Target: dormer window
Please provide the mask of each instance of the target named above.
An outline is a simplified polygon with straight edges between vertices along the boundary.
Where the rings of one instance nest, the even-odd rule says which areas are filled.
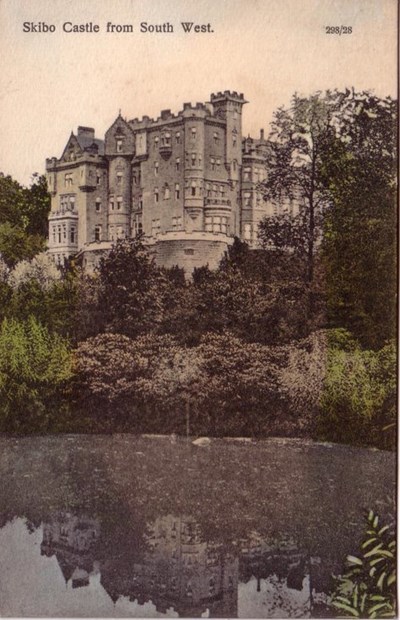
[[[118,153],[123,151],[123,140],[121,139],[116,139],[116,149]]]

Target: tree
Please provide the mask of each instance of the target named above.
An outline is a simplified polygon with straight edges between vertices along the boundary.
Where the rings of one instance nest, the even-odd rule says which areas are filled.
[[[334,130],[332,123],[333,112],[337,105],[336,97],[328,92],[323,96],[317,93],[307,98],[294,95],[289,109],[280,108],[276,113],[272,124],[267,162],[268,176],[263,183],[264,199],[290,209],[294,204],[298,210],[298,216],[292,220],[287,217],[283,220],[273,222],[274,226],[265,223],[261,230],[261,238],[265,244],[277,245],[279,249],[293,248],[298,253],[304,253],[306,263],[304,277],[305,283],[311,288],[314,278],[315,248],[321,233],[322,213],[331,200],[321,173],[322,165],[329,150]],[[312,295],[310,291],[310,312],[312,309]]]
[[[9,266],[13,266],[20,260],[33,258],[36,254],[44,250],[47,236],[47,219],[50,208],[50,198],[48,194],[45,177],[34,173],[30,188],[23,187],[9,176],[0,175],[0,254]]]
[[[101,286],[99,300],[100,307],[108,330],[114,332],[134,337],[147,332],[156,331],[162,322],[163,314],[163,296],[167,285],[167,281],[161,270],[158,269],[139,237],[132,240],[120,240],[112,248],[108,255],[101,259],[99,274]]]
[[[14,319],[4,319],[1,325],[0,333],[0,429],[4,432],[40,432],[57,428],[58,418],[62,418],[67,408],[64,392],[73,375],[72,359],[69,347],[66,341],[56,334],[52,334],[42,325],[31,316],[27,321],[21,322]]]
[[[397,222],[396,199],[397,150],[396,145],[397,103],[389,98],[381,99],[368,92],[356,93],[348,91],[341,101],[340,128],[339,137],[325,162],[323,170],[324,181],[332,197],[332,204],[325,221],[323,251],[329,320],[332,327],[342,326],[352,331],[366,348],[380,349],[388,339],[394,338],[396,325],[396,296]]]

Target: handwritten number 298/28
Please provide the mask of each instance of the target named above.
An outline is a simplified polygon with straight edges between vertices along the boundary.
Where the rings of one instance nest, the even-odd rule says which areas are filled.
[[[325,27],[326,31],[326,34],[339,34],[337,35],[346,34],[352,34],[352,26],[327,26]]]

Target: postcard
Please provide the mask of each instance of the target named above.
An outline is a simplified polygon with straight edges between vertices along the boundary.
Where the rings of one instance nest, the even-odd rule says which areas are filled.
[[[0,544],[0,615],[6,617],[59,617],[396,618],[397,282],[398,111],[397,96],[397,1],[384,0],[0,0],[1,99],[0,104]]]

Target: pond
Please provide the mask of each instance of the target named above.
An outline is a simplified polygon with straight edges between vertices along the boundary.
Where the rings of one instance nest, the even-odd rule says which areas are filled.
[[[67,435],[36,437],[0,437],[0,616],[150,617],[215,617],[278,618],[317,617],[326,613],[324,603],[331,584],[331,575],[340,572],[346,553],[354,552],[361,536],[365,511],[372,507],[386,511],[387,496],[395,490],[396,461],[393,453],[299,440],[273,439],[259,441],[214,439],[207,446],[197,446],[175,437],[118,435],[104,436]]]

